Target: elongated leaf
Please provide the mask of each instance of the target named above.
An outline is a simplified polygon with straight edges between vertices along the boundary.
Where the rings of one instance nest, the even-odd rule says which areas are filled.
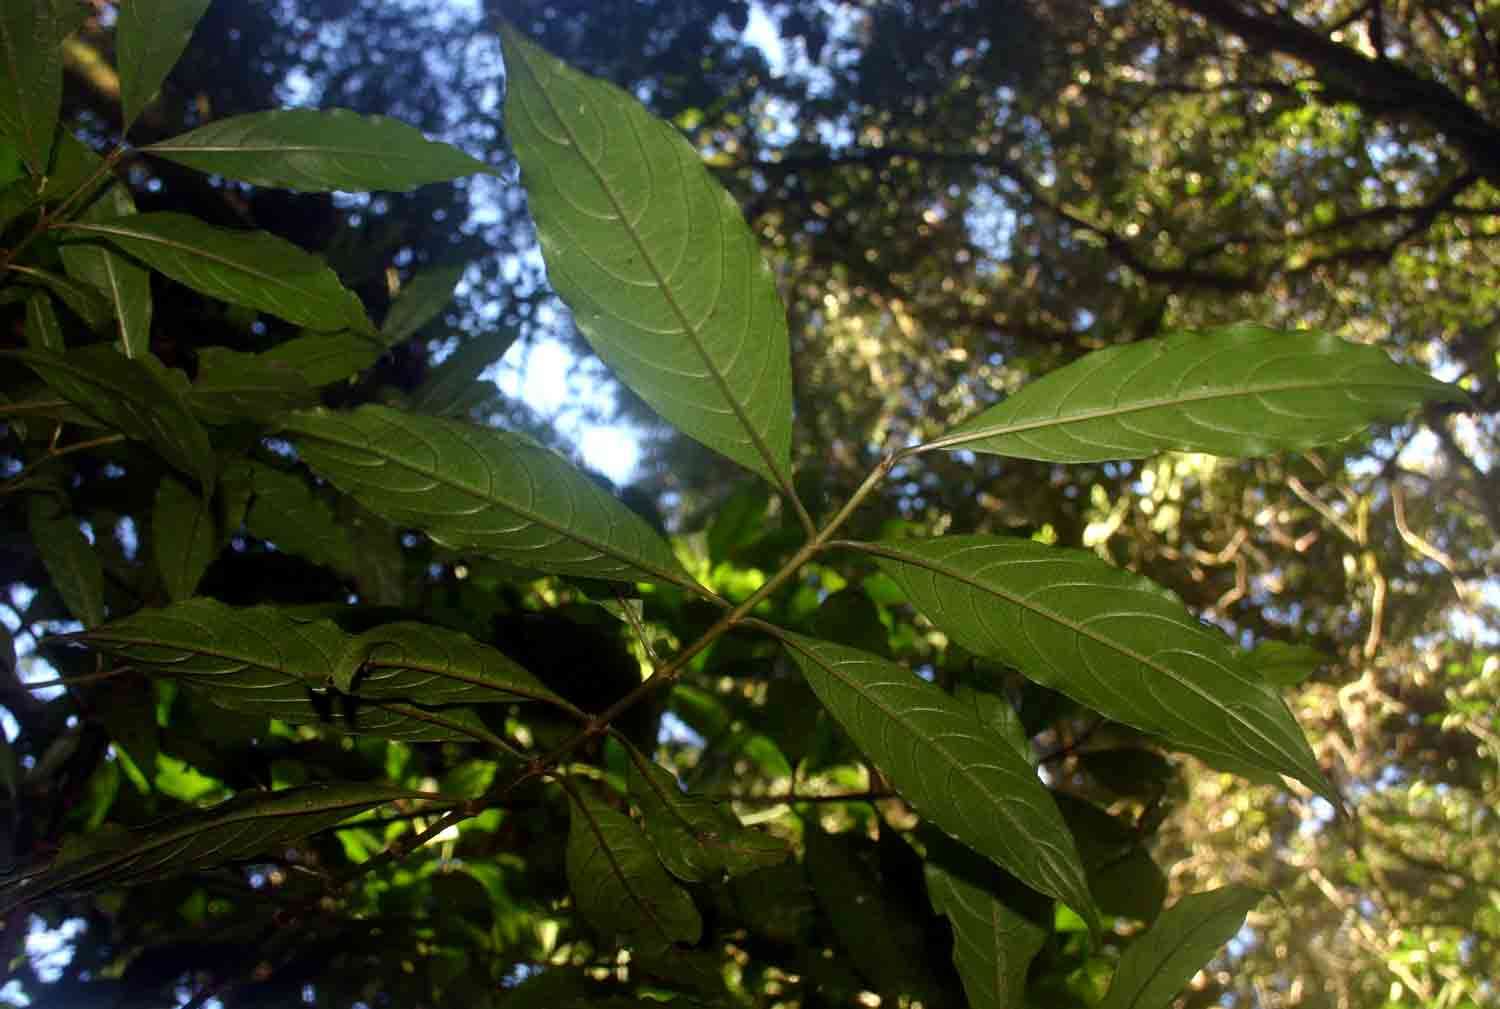
[[[277,549],[348,574],[355,571],[354,547],[348,527],[339,521],[329,503],[316,493],[308,481],[299,475],[247,460],[225,477],[248,482],[250,501],[244,517],[245,526],[252,535],[275,545]]]
[[[1127,946],[1101,1009],[1166,1009],[1194,975],[1241,927],[1246,915],[1267,895],[1262,891],[1237,886],[1188,895],[1162,913],[1156,923]]]
[[[123,119],[122,132],[127,132],[147,105],[153,100],[170,71],[186,48],[195,26],[209,7],[210,0],[130,0],[120,5],[116,30],[116,57],[120,78],[120,93]]]
[[[319,690],[287,680],[258,681],[254,687],[243,686],[256,678],[253,670],[216,677],[213,689],[193,685],[203,681],[188,681],[187,689],[201,695],[218,707],[239,713],[272,717],[291,725],[318,725],[345,733],[406,742],[457,742],[496,739],[481,719],[471,708],[447,706],[431,708],[400,702],[365,702],[331,690]]]
[[[381,356],[382,348],[370,338],[349,331],[308,333],[278,345],[260,355],[265,361],[289,367],[299,373],[309,385],[320,387],[351,377],[373,364]]]
[[[1070,795],[1059,794],[1056,801],[1077,842],[1093,896],[1103,913],[1149,922],[1156,918],[1166,897],[1167,883],[1165,875],[1152,859],[1140,833],[1120,819],[1089,803]]]
[[[63,334],[49,296],[39,291],[27,298],[26,307],[25,333],[28,346],[34,350],[60,353],[66,350]]]
[[[210,424],[227,424],[241,420],[268,421],[294,409],[310,406],[317,402],[317,391],[295,368],[262,355],[237,352],[220,347],[207,347],[198,352],[198,374],[191,391],[191,402],[196,413]]]
[[[1026,975],[1030,964],[1049,936],[1049,930],[1020,910],[1036,900],[991,864],[974,857],[971,852],[936,837],[929,846],[923,870],[932,907],[950,920],[954,933],[953,961],[959,972],[971,1009],[1011,1009],[1025,1004]]]
[[[370,325],[356,296],[345,288],[321,259],[270,233],[217,228],[188,215],[170,212],[159,212],[67,225],[69,232],[103,238],[167,276],[214,298],[271,313],[290,322],[328,331],[351,327],[367,332]]]
[[[688,882],[715,881],[727,875],[733,877],[786,860],[790,852],[785,845],[770,836],[744,827],[732,812],[706,798],[682,792],[673,773],[635,753],[628,767],[630,794],[641,812],[645,830],[663,864],[673,875]]]
[[[1281,698],[1244,665],[1222,633],[1195,620],[1173,594],[1146,579],[1108,565],[1092,553],[1052,547],[1026,539],[983,536],[961,536],[868,545],[881,567],[900,584],[912,603],[959,644],[977,654],[1008,663],[1034,681],[1061,692],[1107,716],[1212,759],[1218,758],[1294,777],[1338,804],[1337,794],[1325,780],[1302,733]]]
[[[419,412],[440,416],[458,416],[478,385],[493,394],[493,384],[477,381],[485,369],[502,358],[520,335],[516,327],[506,327],[467,340],[454,353],[435,368],[413,397],[412,408]]]
[[[568,881],[577,907],[584,918],[608,940],[618,940],[647,954],[666,952],[674,942],[694,943],[701,935],[702,921],[690,896],[667,873],[639,828],[627,817],[585,793],[573,804],[566,856]]]
[[[74,515],[59,511],[59,504],[53,497],[37,494],[29,498],[29,530],[32,540],[40,554],[52,583],[75,618],[89,628],[103,623],[105,611],[102,566],[99,557],[82,532]]]
[[[26,266],[12,266],[11,271],[19,275],[29,283],[47,290],[76,315],[94,332],[103,332],[110,324],[112,316],[109,305],[99,291],[90,284],[48,271]]]
[[[398,525],[420,527],[439,544],[458,550],[475,550],[534,570],[616,580],[644,579],[687,585],[693,584],[667,545],[643,520],[556,454],[523,437],[449,420],[419,416],[368,405],[352,413],[304,412],[294,414],[284,429],[310,466],[371,510]]]
[[[60,43],[81,25],[87,9],[72,0],[12,0],[0,6],[0,131],[12,139],[33,176],[47,175],[60,108],[63,72]]]
[[[139,357],[149,351],[153,307],[149,273],[135,262],[101,244],[86,242],[66,243],[61,249],[61,257],[70,276],[92,286],[102,294],[116,320],[121,348],[127,357]],[[118,183],[85,210],[80,220],[97,221],[135,214],[136,208],[127,188]]]
[[[148,443],[167,461],[206,487],[212,486],[216,462],[207,434],[187,407],[182,382],[151,356],[130,360],[108,345],[92,345],[57,354],[22,351],[9,352],[36,372],[53,391],[103,423],[130,438]]]
[[[703,166],[697,154],[675,130],[650,116],[633,98],[609,84],[577,73],[502,25],[507,74],[506,125],[518,159],[552,285],[572,309],[577,327],[620,379],[680,430],[783,487],[789,486],[791,399],[789,352],[785,313],[770,273],[737,207]]]
[[[1201,332],[1192,331],[1097,351],[1042,378],[936,440],[930,447],[955,448],[1057,462],[1080,462],[1138,458],[1170,449],[1234,456],[1254,456],[1321,445],[1353,435],[1375,421],[1395,419],[1427,400],[1467,401],[1464,393],[1415,369],[1397,365],[1382,351],[1316,331],[1284,333],[1248,323]]]
[[[262,186],[311,192],[391,190],[406,191],[422,185],[490,171],[489,167],[450,145],[426,140],[420,131],[395,119],[343,110],[287,109],[246,114],[212,122],[189,132],[142,148],[147,152],[207,173],[212,173]]]
[[[823,704],[861,749],[889,776],[900,792],[936,826],[991,859],[1040,892],[1054,896],[1087,918],[1094,910],[1076,847],[1053,801],[1031,766],[1009,743],[987,732],[975,716],[939,689],[899,665],[853,648],[788,633],[782,640]]]
[[[383,785],[342,783],[312,785],[275,792],[248,792],[211,808],[127,832],[101,843],[100,849],[70,860],[62,860],[18,886],[0,887],[0,898],[10,907],[60,893],[86,892],[98,888],[141,884],[246,859],[326,829],[350,817],[393,800],[421,795]]]
[[[1245,662],[1269,684],[1280,687],[1296,686],[1319,669],[1332,661],[1329,656],[1312,647],[1273,640],[1263,640],[1245,656]]]
[[[466,268],[465,263],[453,263],[428,268],[418,273],[403,286],[382,323],[381,338],[391,347],[408,339],[439,315],[452,300],[455,290]]]
[[[218,551],[219,539],[215,525],[213,510],[210,503],[175,478],[167,476],[159,484],[152,512],[152,544],[158,569],[173,601],[180,601],[192,595],[204,573]]]
[[[333,683],[341,690],[371,699],[403,699],[426,705],[489,701],[538,700],[576,713],[576,709],[542,684],[532,674],[495,649],[458,632],[414,622],[399,622],[382,625],[351,638],[334,667]]]

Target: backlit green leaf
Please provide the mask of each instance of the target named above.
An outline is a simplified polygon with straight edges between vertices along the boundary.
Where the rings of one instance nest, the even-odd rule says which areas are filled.
[[[343,110],[286,109],[245,114],[211,122],[187,133],[146,146],[144,151],[195,169],[262,186],[312,192],[409,190],[422,185],[489,171],[488,166],[448,144],[428,141],[418,130],[395,119]]]
[[[275,849],[332,826],[352,816],[391,801],[420,794],[376,784],[315,784],[276,792],[247,792],[207,810],[195,810],[167,821],[114,835],[87,853],[71,859],[61,858],[44,872],[23,880],[20,885],[0,886],[0,898],[9,908],[54,894],[86,892],[93,889],[147,883],[248,858]]]
[[[321,259],[270,233],[219,228],[182,213],[157,212],[66,225],[71,233],[101,237],[179,283],[217,299],[270,313],[291,322],[323,330],[336,330],[346,327],[366,330],[370,327],[358,298],[345,287]]]
[[[13,140],[32,174],[39,176],[47,174],[59,115],[63,78],[61,42],[81,25],[88,9],[74,0],[12,0],[0,5],[0,130]]]
[[[1010,744],[987,731],[971,711],[900,665],[851,648],[789,633],[782,640],[823,704],[867,755],[887,774],[900,792],[933,824],[991,859],[1034,888],[1056,897],[1087,918],[1094,912],[1077,849],[1053,801],[1029,764]]]
[[[294,414],[283,429],[311,467],[368,508],[397,525],[420,527],[437,542],[452,549],[477,551],[534,570],[616,580],[642,579],[692,585],[667,543],[633,512],[558,455],[524,437],[450,420],[413,415],[382,407],[367,406],[351,413],[305,412]]]
[[[216,462],[207,434],[187,406],[181,373],[175,375],[149,355],[129,360],[111,346],[97,344],[70,350],[64,354],[15,351],[10,355],[23,361],[57,394],[127,437],[150,444],[165,460],[196,479],[204,487],[212,486]]]
[[[1274,640],[1263,640],[1244,657],[1245,663],[1259,674],[1266,682],[1278,687],[1288,687],[1297,685],[1319,669],[1332,661],[1330,657],[1313,647]]]
[[[90,242],[69,242],[61,246],[61,256],[69,276],[91,285],[101,293],[108,304],[117,324],[121,347],[127,357],[139,357],[149,351],[153,307],[149,272],[135,262],[102,244]],[[79,218],[85,221],[97,221],[136,214],[134,202],[124,184],[115,184],[100,198],[91,204]]]
[[[636,100],[614,86],[573,71],[508,28],[501,26],[507,69],[506,126],[518,159],[552,285],[570,306],[577,326],[618,377],[678,429],[783,487],[790,486],[791,383],[786,318],[773,279],[737,206],[705,169],[695,151],[672,127],[653,118]]]
[[[381,326],[381,338],[390,347],[408,339],[439,315],[452,301],[456,287],[467,267],[463,262],[425,268],[404,284],[389,310]]]
[[[266,362],[288,366],[298,372],[307,383],[315,387],[321,387],[353,376],[372,365],[382,354],[382,348],[370,338],[351,331],[309,332],[271,348],[260,355]]]
[[[156,95],[168,74],[186,48],[195,26],[209,7],[209,0],[131,0],[119,6],[116,28],[116,57],[120,78],[120,96],[123,118],[122,132],[126,132]]]
[[[666,872],[646,838],[630,818],[589,795],[580,792],[572,806],[566,858],[568,880],[578,911],[608,941],[619,941],[649,954],[663,952],[674,943],[694,943],[701,935],[702,921],[690,896]]]
[[[1337,795],[1324,778],[1305,739],[1281,698],[1246,667],[1222,632],[1196,621],[1173,594],[1144,578],[1110,566],[1091,553],[1047,546],[1027,539],[984,536],[958,536],[867,545],[882,569],[900,583],[913,605],[962,646],[980,655],[1007,663],[1035,681],[1060,692],[1113,719],[1163,737],[1179,747],[1294,777],[1337,803]]]
[[[684,793],[670,771],[634,753],[628,769],[631,797],[641,812],[645,830],[667,870],[687,882],[715,881],[727,874],[731,877],[786,860],[789,848],[774,838],[743,826],[731,811],[705,797]]]
[[[29,498],[29,530],[32,540],[41,556],[52,584],[76,619],[89,628],[103,623],[105,610],[102,567],[99,557],[81,530],[77,518],[61,508],[59,500],[49,495],[37,494]]]
[[[206,347],[198,351],[198,373],[191,390],[191,402],[196,413],[209,424],[226,424],[241,420],[268,421],[294,409],[310,406],[317,402],[317,392],[296,368],[261,354],[247,354],[220,347]]]
[[[1000,404],[963,423],[928,445],[1058,462],[1081,462],[1138,458],[1170,449],[1231,456],[1252,456],[1303,449],[1344,439],[1380,420],[1393,420],[1427,400],[1467,401],[1464,393],[1415,369],[1397,365],[1379,348],[1351,343],[1319,331],[1281,332],[1248,323],[1201,332],[1190,331],[1097,351],[1030,384]]]
[[[271,543],[278,549],[344,573],[353,573],[355,566],[353,544],[347,526],[339,521],[332,506],[320,496],[303,476],[246,459],[232,475],[249,483],[250,502],[243,521],[251,535]]]
[[[192,595],[204,573],[218,551],[218,536],[210,503],[176,479],[166,475],[159,484],[152,511],[152,544],[158,569],[172,601],[180,601]]]
[[[1246,915],[1267,895],[1262,891],[1238,887],[1225,888],[1186,896],[1162,913],[1155,923],[1126,947],[1109,990],[1099,1009],[1166,1009],[1192,978],[1241,927]]]

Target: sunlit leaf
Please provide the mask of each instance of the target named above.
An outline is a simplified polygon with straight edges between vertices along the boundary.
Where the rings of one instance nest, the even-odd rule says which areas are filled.
[[[69,242],[61,247],[60,253],[69,275],[92,286],[102,294],[116,321],[121,348],[127,357],[139,357],[149,351],[153,307],[149,272],[129,258],[101,244],[89,242]],[[100,198],[88,206],[79,219],[86,221],[98,221],[135,214],[136,208],[128,190],[123,184],[115,184]]]
[[[209,0],[130,0],[119,5],[116,27],[116,60],[120,77],[120,96],[123,117],[122,132],[127,132],[157,93],[168,74],[186,48],[195,26],[209,7]]]
[[[25,879],[20,885],[0,886],[0,898],[9,908],[58,893],[77,893],[99,888],[141,884],[241,860],[284,846],[382,804],[419,794],[378,784],[315,784],[276,792],[248,792],[206,810],[195,810],[175,818],[111,836],[106,843],[74,859],[61,858],[43,873]]]
[[[580,792],[572,805],[566,860],[569,885],[579,912],[607,940],[619,940],[646,953],[663,952],[676,942],[694,943],[701,935],[702,921],[690,896],[666,872],[644,835],[630,818],[589,795]]]
[[[954,448],[1056,462],[1081,462],[1138,458],[1170,449],[1232,456],[1254,456],[1321,445],[1354,435],[1376,421],[1397,419],[1426,400],[1467,401],[1465,393],[1418,370],[1394,364],[1379,348],[1351,343],[1319,331],[1281,332],[1248,323],[1202,332],[1189,332],[1099,350],[1024,387],[1021,391],[936,439],[929,447]]]
[[[88,8],[71,0],[12,0],[0,5],[0,130],[14,141],[30,171],[38,177],[47,174],[61,102],[63,75],[61,42],[82,24]]]
[[[322,110],[296,108],[245,114],[211,122],[189,132],[143,147],[143,151],[201,171],[261,186],[311,192],[409,190],[422,185],[490,171],[489,167],[450,145],[428,141],[418,130],[395,119],[340,109]]]
[[[62,331],[48,294],[37,292],[27,298],[26,307],[25,333],[28,347],[34,350],[52,352],[63,352],[66,348]]]
[[[1092,553],[1048,546],[1027,539],[985,536],[956,536],[924,540],[890,541],[867,547],[883,569],[901,584],[912,604],[957,642],[977,654],[1009,664],[1032,679],[1125,724],[1165,738],[1178,747],[1291,776],[1336,802],[1337,796],[1321,772],[1302,733],[1281,698],[1244,665],[1223,633],[1194,619],[1174,595],[1146,579],[1108,565]]]
[[[187,406],[183,383],[150,355],[135,359],[126,358],[111,346],[97,344],[70,350],[65,354],[14,351],[9,353],[29,366],[57,394],[127,437],[150,444],[164,459],[207,487],[212,485],[216,463],[207,434]]]
[[[382,323],[380,337],[390,347],[407,340],[439,315],[452,301],[456,287],[464,273],[467,264],[461,262],[425,268],[403,285]]]
[[[176,479],[166,476],[160,481],[152,510],[152,545],[157,565],[171,599],[176,602],[190,597],[218,551],[218,537],[212,508],[209,502]]]
[[[261,354],[247,354],[220,347],[206,347],[198,350],[198,372],[191,391],[191,403],[196,413],[209,424],[226,424],[241,420],[268,421],[294,409],[310,406],[317,402],[317,391],[295,368]]]
[[[653,118],[635,99],[613,86],[570,69],[508,28],[501,26],[507,69],[506,127],[518,159],[552,285],[570,306],[577,326],[618,377],[678,429],[783,487],[790,485],[791,384],[786,318],[773,279],[737,206],[705,169],[697,153],[672,127]]]
[[[783,642],[823,704],[900,791],[933,824],[1001,865],[1027,884],[1062,901],[1086,917],[1094,913],[1078,852],[1057,808],[1029,763],[1007,742],[987,732],[973,714],[937,688],[896,663],[848,647],[786,633]]]
[[[1029,966],[1051,933],[1021,910],[1037,900],[991,864],[975,857],[970,851],[936,837],[929,845],[923,868],[929,897],[935,910],[949,919],[954,932],[953,958],[972,1009],[1010,1009],[1025,1004],[1026,977]]]
[[[421,528],[438,543],[456,550],[474,550],[534,570],[616,580],[649,580],[692,585],[667,543],[633,512],[558,455],[524,437],[455,421],[409,414],[373,405],[351,413],[303,412],[291,416],[284,429],[310,467],[371,510],[396,524]]]
[[[688,882],[714,881],[725,875],[732,877],[787,859],[790,850],[773,837],[744,827],[728,809],[704,797],[683,792],[671,771],[637,756],[627,765],[631,796],[641,811],[644,828],[665,867],[674,875]]]
[[[216,227],[188,215],[172,212],[156,212],[66,225],[71,233],[101,237],[172,279],[211,297],[270,313],[291,322],[322,330],[337,330],[347,326],[366,331],[370,326],[358,299],[319,258],[268,232],[235,230]]]
[[[98,556],[80,528],[76,516],[63,510],[59,500],[50,495],[36,494],[29,497],[29,530],[31,538],[41,556],[51,582],[75,618],[89,628],[103,623],[105,611],[102,565]]]
[[[1127,946],[1101,1009],[1166,1009],[1199,969],[1239,930],[1247,914],[1267,895],[1262,891],[1238,887],[1225,888],[1186,896],[1162,913],[1155,923]]]

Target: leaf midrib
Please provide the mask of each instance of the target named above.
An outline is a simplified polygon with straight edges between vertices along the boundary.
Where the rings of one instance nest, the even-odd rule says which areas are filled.
[[[743,430],[748,434],[756,451],[779,486],[789,491],[791,483],[758,430],[750,421],[743,405],[730,389],[725,377],[707,351],[700,336],[699,327],[693,323],[668,285],[654,257],[642,242],[636,229],[630,225],[615,192],[592,159],[585,155],[565,117],[560,113],[549,92],[531,65],[525,49],[521,47],[518,62],[536,85],[536,89],[567,137],[570,146],[605,195],[620,224],[641,257],[663,298],[679,322],[697,354],[704,363],[721,395],[730,405]]]
[[[1357,389],[1390,389],[1409,390],[1423,387],[1421,382],[1399,383],[1391,381],[1331,383],[1324,381],[1288,381],[1247,388],[1243,386],[1188,394],[1170,398],[1155,398],[1127,405],[1081,410],[1063,415],[975,430],[955,432],[948,436],[938,438],[923,445],[923,449],[947,448],[982,439],[1007,436],[1047,428],[1125,416],[1135,413],[1212,401],[1287,392]]]
[[[1152,982],[1160,976],[1165,966],[1178,951],[1183,946],[1199,932],[1211,926],[1218,914],[1223,913],[1224,909],[1218,909],[1213,913],[1187,929],[1183,940],[1174,947],[1156,950],[1162,955],[1154,958],[1150,967],[1121,1009],[1137,1009],[1141,998]]]

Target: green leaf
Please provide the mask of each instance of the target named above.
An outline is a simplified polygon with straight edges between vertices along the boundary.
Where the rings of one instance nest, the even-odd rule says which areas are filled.
[[[76,516],[60,511],[57,499],[47,495],[36,494],[29,497],[29,530],[32,540],[41,556],[52,584],[74,617],[89,628],[103,623],[105,613],[102,566],[98,556],[80,528]]]
[[[120,95],[122,106],[122,133],[128,132],[146,106],[154,99],[166,77],[181,56],[191,37],[194,27],[208,9],[210,0],[131,0],[119,6],[116,28],[116,57],[120,78]]]
[[[716,564],[732,559],[737,549],[749,545],[765,532],[765,519],[770,501],[766,486],[759,482],[748,482],[737,488],[716,510],[707,531],[707,542],[710,560]]]
[[[316,391],[296,368],[263,355],[238,352],[221,347],[206,347],[198,351],[198,374],[191,391],[191,402],[196,413],[209,424],[227,424],[242,420],[268,422],[289,411],[315,404],[318,398]]]
[[[417,390],[412,401],[412,410],[437,416],[457,416],[469,401],[477,384],[489,392],[494,393],[493,383],[479,381],[480,375],[490,366],[502,358],[520,335],[516,327],[502,327],[488,334],[473,337],[462,343],[454,353],[439,364]]]
[[[627,771],[631,796],[641,812],[644,829],[669,872],[687,882],[716,881],[725,875],[732,877],[784,861],[790,853],[787,847],[773,837],[744,827],[730,811],[704,797],[684,793],[671,772],[634,752]]]
[[[1300,683],[1320,668],[1332,662],[1330,657],[1311,646],[1288,643],[1275,640],[1262,640],[1244,658],[1245,663],[1270,684],[1277,687],[1292,687]]]
[[[406,191],[422,185],[490,171],[490,167],[450,145],[428,141],[418,130],[395,119],[343,110],[287,109],[246,114],[212,122],[191,131],[144,147],[144,151],[206,173],[212,173],[260,186],[311,192],[354,191]]]
[[[279,550],[331,568],[338,572],[352,574],[355,568],[354,548],[347,526],[338,520],[332,507],[302,476],[246,459],[227,477],[247,481],[251,498],[243,521],[251,535],[271,543]]]
[[[12,0],[0,6],[0,131],[13,140],[33,176],[47,175],[61,104],[63,73],[61,43],[81,25],[88,9],[72,0]]]
[[[455,290],[465,271],[466,264],[460,262],[431,267],[418,273],[400,289],[381,326],[381,337],[387,346],[394,346],[410,338],[435,318],[451,303]]]
[[[217,464],[207,434],[187,406],[183,385],[151,355],[129,360],[111,346],[97,344],[70,350],[65,355],[16,350],[9,354],[27,364],[57,394],[125,436],[151,445],[165,460],[208,487],[212,485]]]
[[[1347,342],[1320,331],[1281,332],[1248,323],[1201,332],[1190,331],[1097,351],[1024,387],[1021,391],[936,439],[927,448],[962,449],[1056,462],[1083,462],[1138,458],[1170,449],[1233,456],[1252,456],[1304,449],[1350,437],[1376,421],[1396,419],[1425,400],[1468,401],[1464,392],[1410,367],[1396,365],[1378,348]]]
[[[170,598],[178,602],[190,597],[218,551],[219,540],[210,503],[176,479],[166,475],[159,484],[152,511],[152,544],[157,565]]]
[[[89,284],[47,271],[27,266],[11,266],[11,270],[31,284],[45,288],[82,320],[91,331],[102,332],[108,328],[112,318],[110,306],[96,288]]]
[[[310,467],[374,512],[397,525],[420,527],[436,542],[451,549],[476,551],[538,571],[624,581],[641,579],[693,586],[666,542],[622,503],[555,453],[521,436],[444,419],[424,417],[372,405],[350,413],[302,412],[293,415],[284,429]]]
[[[27,298],[26,307],[25,333],[28,347],[33,350],[60,353],[66,350],[63,334],[49,296],[38,291]]]
[[[64,244],[59,251],[68,275],[95,288],[103,295],[118,326],[121,348],[127,357],[138,357],[149,352],[153,307],[149,272],[131,260],[101,244],[79,242]],[[85,221],[107,220],[136,214],[136,208],[128,189],[118,182],[83,212],[79,219]]]
[[[1149,797],[1160,795],[1176,773],[1173,764],[1160,754],[1147,750],[1124,748],[1110,748],[1098,750],[1089,750],[1077,755],[1080,766],[1106,788],[1117,795]]]
[[[1238,887],[1226,888],[1185,896],[1161,915],[1154,925],[1127,946],[1109,990],[1099,1009],[1166,1009],[1194,975],[1241,927],[1246,915],[1267,895],[1262,891]]]
[[[1019,909],[1037,901],[991,864],[940,837],[931,838],[923,871],[933,909],[948,918],[954,931],[953,959],[972,1009],[1011,1009],[1025,1004],[1026,978],[1029,966],[1051,933]]]
[[[577,327],[618,377],[675,427],[782,487],[790,487],[791,382],[786,317],[770,272],[738,208],[708,172],[685,139],[618,88],[575,72],[502,24],[501,30],[507,69],[506,126],[517,157],[552,285],[572,309]]]
[[[985,731],[974,715],[936,687],[895,663],[851,648],[793,634],[784,634],[782,640],[820,700],[860,748],[887,774],[900,792],[933,824],[993,860],[1035,889],[1056,897],[1086,918],[1094,914],[1077,848],[1056,807],[1031,765],[1007,742]]]
[[[355,375],[372,365],[382,354],[382,348],[369,338],[350,331],[333,332],[311,332],[278,345],[259,355],[269,363],[287,366],[297,372],[312,387],[322,387]]]
[[[172,279],[211,297],[273,314],[288,321],[316,329],[335,330],[350,327],[366,332],[370,326],[358,299],[319,258],[268,232],[219,228],[182,213],[157,212],[89,222],[77,222],[64,226],[71,232],[103,238]]]
[[[880,617],[879,609],[861,588],[848,587],[829,596],[820,604],[811,621],[811,631],[818,637],[863,650],[887,659],[892,658],[889,641],[889,632]]]
[[[1145,578],[1110,566],[1091,553],[1047,546],[1027,539],[984,536],[959,536],[862,545],[902,587],[913,605],[962,646],[982,656],[1007,663],[1030,678],[1109,717],[1212,759],[1217,757],[1291,776],[1340,805],[1293,717],[1280,697],[1243,664],[1222,632],[1196,621],[1173,594]]]
[[[1163,872],[1151,857],[1140,834],[1126,823],[1089,803],[1062,792],[1054,797],[1077,842],[1089,881],[1091,892],[1102,912],[1149,922],[1156,918],[1166,897],[1167,881]]]
[[[248,792],[210,808],[111,836],[98,847],[73,859],[61,858],[45,871],[22,881],[20,885],[0,885],[0,896],[9,908],[55,894],[88,892],[95,889],[147,883],[248,858],[291,843],[362,812],[400,798],[415,797],[421,794],[376,784],[341,783],[312,785],[275,792]]]
[[[646,954],[665,952],[673,943],[695,943],[701,935],[702,921],[690,895],[670,878],[639,828],[626,816],[585,793],[575,794],[566,853],[568,882],[579,912],[608,941],[617,940]]]

